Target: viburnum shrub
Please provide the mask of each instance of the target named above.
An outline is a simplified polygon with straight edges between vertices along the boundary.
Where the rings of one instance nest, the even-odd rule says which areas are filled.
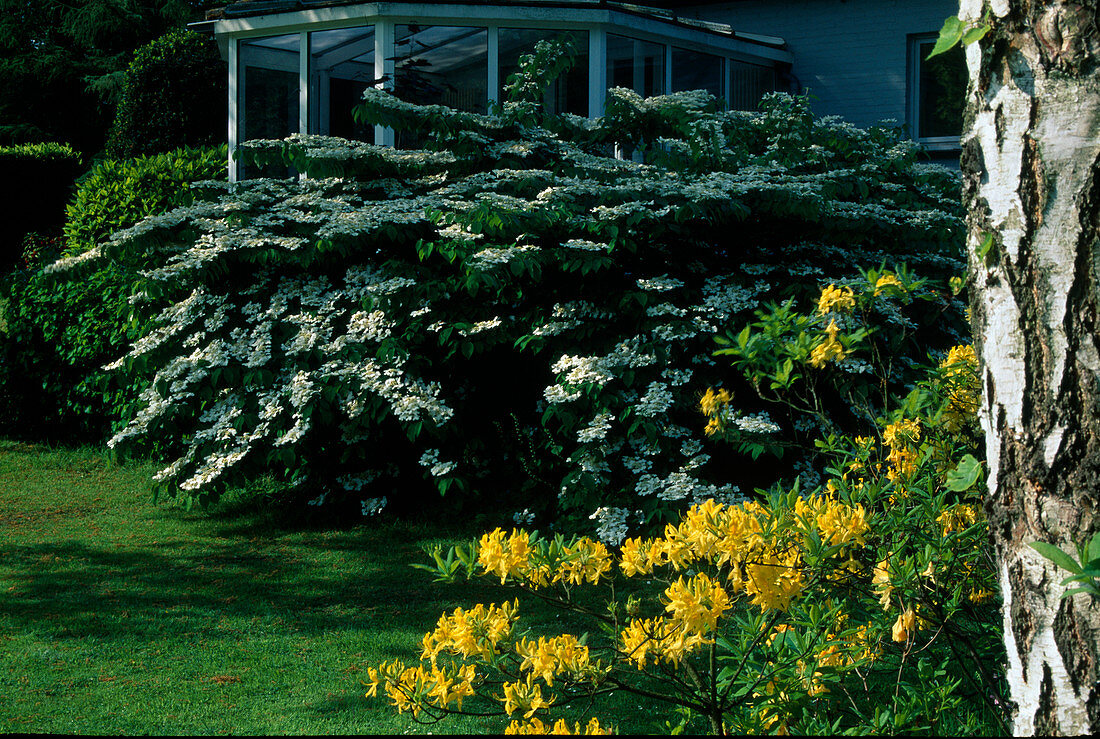
[[[683,717],[673,730],[820,735],[846,733],[924,733],[958,735],[1006,733],[1004,687],[999,675],[1002,647],[993,600],[996,586],[980,499],[982,486],[975,425],[979,386],[976,358],[971,346],[959,345],[879,425],[873,437],[834,437],[820,444],[832,461],[825,484],[810,491],[776,487],[756,500],[727,504],[708,499],[652,538],[629,538],[613,550],[588,537],[545,536],[521,529],[491,531],[474,544],[434,552],[436,579],[487,578],[580,615],[591,625],[587,633],[557,633],[525,624],[519,598],[444,614],[422,641],[419,660],[393,660],[370,670],[369,696],[381,696],[425,722],[459,712],[510,716],[506,733],[593,733],[627,717],[602,714],[588,725],[553,719],[562,706],[588,700],[597,712],[607,694],[630,692]],[[722,418],[722,391],[709,390],[700,407],[711,419]],[[821,298],[848,300],[828,286]]]
[[[965,329],[962,302],[934,286],[962,269],[957,177],[941,168],[919,164],[917,146],[887,129],[861,130],[835,119],[814,119],[804,99],[770,95],[760,113],[722,112],[706,92],[681,93],[644,100],[629,90],[612,89],[602,119],[536,115],[530,86],[515,80],[515,98],[488,116],[408,103],[372,87],[356,112],[361,122],[412,131],[426,148],[412,152],[316,135],[244,143],[238,153],[247,163],[295,169],[307,178],[193,185],[194,203],[146,220],[53,269],[75,274],[108,260],[126,264],[151,258],[131,296],[136,308],[160,317],[113,366],[145,381],[132,422],[110,442],[116,450],[146,451],[153,442],[171,444],[171,460],[157,477],[164,491],[188,503],[212,501],[226,485],[269,471],[309,503],[328,505],[342,498],[367,514],[391,503],[422,511],[422,494],[447,493],[449,512],[465,504],[563,526],[595,525],[606,543],[618,543],[628,527],[674,520],[690,503],[716,498],[732,503],[767,476],[727,447],[720,453],[695,422],[699,388],[720,384],[729,373],[712,358],[714,336],[768,303],[814,301],[819,281],[846,284],[889,261],[928,278],[922,300],[902,301],[874,319],[904,327],[906,342],[884,376],[890,389],[913,383],[928,348],[947,349]],[[814,434],[816,418],[791,415],[743,382],[734,391],[740,416],[759,419],[752,432],[782,450],[789,480],[814,464],[804,445],[783,443]],[[879,385],[858,360],[834,360],[811,372]],[[546,52],[525,73],[536,79],[561,71]],[[614,158],[615,147],[633,150],[642,162]],[[839,430],[855,417],[869,433],[868,418],[838,414]]]

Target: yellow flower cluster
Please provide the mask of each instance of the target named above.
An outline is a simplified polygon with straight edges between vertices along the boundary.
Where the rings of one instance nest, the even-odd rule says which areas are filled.
[[[899,615],[892,629],[892,637],[894,642],[906,642],[913,638],[922,625],[913,608],[909,607],[903,613]]]
[[[592,584],[597,584],[601,578],[611,571],[613,564],[612,556],[603,543],[587,537],[581,537],[565,549],[563,560],[553,574],[552,582],[563,581],[570,584],[578,585],[586,581]]]
[[[366,697],[376,697],[380,685],[400,713],[409,710],[417,717],[425,704],[445,708],[454,702],[461,711],[463,698],[474,695],[473,682],[477,676],[473,665],[439,667],[433,663],[428,670],[422,664],[409,666],[398,660],[381,664],[377,669],[368,667],[369,687]]]
[[[946,536],[954,531],[962,531],[985,517],[977,506],[970,504],[958,504],[945,509],[937,516],[936,521],[942,528],[942,535]]]
[[[554,698],[545,699],[542,695],[541,685],[535,681],[534,675],[528,674],[524,680],[504,683],[502,687],[505,695],[500,699],[504,704],[504,709],[508,716],[518,711],[523,712],[524,718],[530,719],[536,711],[550,707],[554,702]]]
[[[708,417],[708,422],[704,430],[708,436],[712,436],[721,431],[723,412],[733,398],[727,390],[721,388],[716,391],[709,387],[700,400],[700,409],[704,415]]]
[[[548,734],[557,735],[609,735],[614,733],[613,727],[602,727],[597,718],[592,718],[584,727],[578,722],[573,725],[572,730],[564,719],[560,719],[552,724],[546,723],[537,718],[533,718],[529,721],[522,723],[518,721],[514,721],[505,729],[504,734],[509,735],[544,735]]]
[[[552,688],[555,676],[563,673],[577,679],[598,672],[599,667],[591,662],[588,647],[579,643],[578,639],[572,635],[566,634],[551,638],[539,637],[537,641],[522,639],[516,645],[517,654],[523,658],[520,669],[542,679]]]
[[[821,369],[828,361],[838,361],[846,357],[846,351],[843,345],[837,338],[839,330],[834,320],[829,323],[825,330],[825,338],[811,351],[810,362],[811,367]]]
[[[627,540],[622,546],[620,569],[627,576],[651,574],[657,567],[667,566],[680,572],[696,562],[705,562],[724,569],[732,594],[747,592],[752,603],[763,609],[786,610],[805,585],[801,550],[793,538],[800,530],[789,522],[776,521],[771,511],[758,503],[748,502],[733,506],[725,506],[712,500],[691,508],[678,526],[667,525],[664,538],[645,540],[637,538]],[[862,544],[867,528],[866,514],[860,506],[853,508],[830,498],[814,500],[811,519],[820,527],[823,540],[846,544]]]
[[[976,418],[979,406],[980,386],[976,353],[972,345],[958,345],[949,350],[947,357],[940,365],[942,380],[947,398],[941,417],[944,429],[950,433],[958,433],[967,423]]]
[[[901,281],[892,273],[886,272],[876,280],[873,296],[877,297],[884,292],[891,292],[893,291],[904,292],[905,288]]]
[[[732,606],[732,602],[727,592],[719,584],[714,582],[704,573],[700,573],[686,581],[682,576],[664,591],[664,595],[668,602],[665,610],[670,613],[672,623],[682,625],[687,631],[707,633],[716,630],[718,621]]]
[[[818,302],[818,314],[823,315],[833,312],[850,312],[855,306],[854,294],[850,287],[838,288],[833,284],[831,284],[822,290]]]
[[[883,443],[891,449],[887,457],[888,466],[887,476],[892,482],[897,482],[910,479],[915,472],[918,459],[917,450],[915,446],[919,441],[921,436],[920,421],[911,419],[903,419],[895,423],[888,424],[883,433]]]
[[[677,666],[682,658],[699,646],[711,642],[703,634],[690,630],[667,619],[659,617],[651,619],[632,619],[621,633],[622,645],[621,649],[627,660],[635,664],[640,670],[645,668],[651,655],[654,663],[663,660]]]
[[[422,660],[431,660],[433,666],[439,653],[455,654],[467,657],[478,655],[489,662],[498,652],[498,646],[502,640],[510,637],[513,624],[517,619],[518,599],[510,604],[506,602],[499,606],[491,604],[486,608],[482,603],[468,611],[458,607],[450,616],[445,614],[441,616],[434,631],[425,635],[422,641]]]
[[[506,534],[502,529],[498,528],[480,538],[478,549],[478,562],[485,573],[499,576],[502,585],[510,578],[523,581],[536,589],[559,581],[578,586],[584,582],[596,584],[613,568],[613,558],[605,545],[588,537],[580,537],[563,549],[559,560],[553,563],[547,559],[544,548],[533,545],[527,532],[513,529],[512,534]]]
[[[862,545],[866,544],[865,535],[869,530],[865,509],[860,503],[853,507],[830,496],[813,496],[796,500],[795,513],[801,520],[814,522],[820,533],[823,541],[830,546],[855,544]]]
[[[486,573],[491,573],[500,577],[501,584],[505,583],[509,577],[540,580],[538,573],[530,573],[529,562],[531,550],[529,533],[514,529],[509,536],[500,528],[496,528],[493,532],[483,535],[479,541],[478,554],[478,562]]]

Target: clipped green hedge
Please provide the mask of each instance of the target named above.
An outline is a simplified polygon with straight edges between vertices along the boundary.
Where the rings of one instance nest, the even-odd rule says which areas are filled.
[[[105,160],[96,165],[80,185],[73,200],[66,209],[67,219],[64,229],[69,254],[83,252],[112,233],[133,225],[148,215],[191,203],[192,197],[187,183],[203,180],[225,179],[227,172],[227,148],[223,147],[184,148],[161,154],[121,160]]]
[[[107,152],[116,159],[168,151],[176,148],[213,145],[224,140],[227,110],[227,80],[224,63],[213,40],[186,29],[176,29],[136,50],[133,60],[125,72],[120,101],[107,144]]]
[[[15,264],[22,252],[22,244],[27,234],[34,232],[46,234],[59,232],[63,222],[65,201],[69,198],[73,184],[81,168],[81,156],[67,144],[51,142],[0,147],[0,191],[3,195],[5,217],[0,220],[0,269],[5,271]]]

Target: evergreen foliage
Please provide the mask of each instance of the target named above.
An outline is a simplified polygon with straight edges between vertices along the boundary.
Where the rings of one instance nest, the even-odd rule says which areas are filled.
[[[189,0],[0,0],[0,144],[58,140],[69,142],[83,154],[94,154],[102,149],[117,97],[120,76],[135,48],[192,18],[211,2]]]
[[[117,160],[185,147],[213,145],[224,139],[226,115],[226,71],[215,42],[187,29],[176,29],[138,49],[123,78],[120,100],[108,142],[108,153]]]

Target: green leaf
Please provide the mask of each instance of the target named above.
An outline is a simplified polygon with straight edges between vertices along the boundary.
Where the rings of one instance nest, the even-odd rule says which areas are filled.
[[[966,29],[961,20],[955,16],[951,16],[946,19],[939,33],[939,36],[933,49],[926,58],[926,60],[946,52],[959,43],[962,39]]]
[[[1087,553],[1088,560],[1091,561],[1100,559],[1100,533],[1095,533],[1088,546]]]
[[[946,476],[946,487],[950,490],[956,492],[964,492],[976,483],[981,473],[981,462],[968,453],[960,460],[955,469],[948,472]]]
[[[1081,574],[1082,570],[1078,563],[1071,557],[1059,548],[1047,542],[1033,542],[1028,545],[1041,555],[1054,563],[1061,568],[1077,574]]]
[[[963,35],[960,42],[964,45],[968,45],[980,41],[992,28],[986,24],[982,24],[969,28]]]

